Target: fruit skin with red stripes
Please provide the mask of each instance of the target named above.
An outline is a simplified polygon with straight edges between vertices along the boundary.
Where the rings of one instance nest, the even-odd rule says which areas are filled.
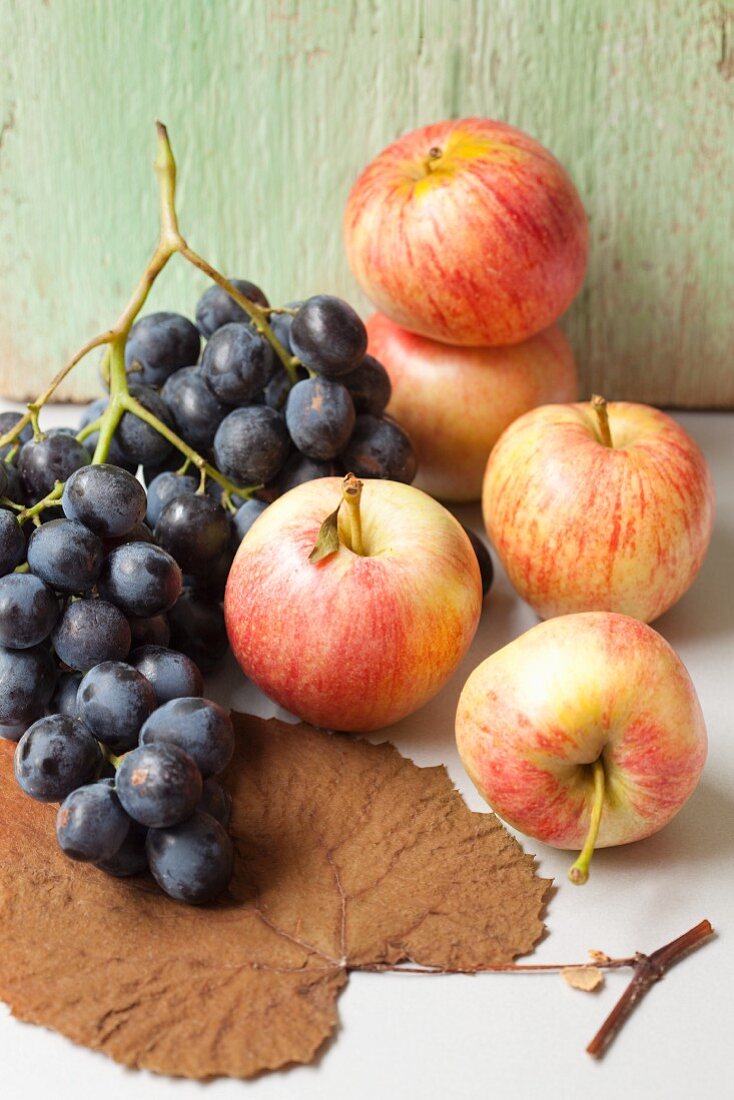
[[[583,282],[588,255],[588,225],[582,202],[568,174],[548,150],[518,129],[486,118],[443,121],[409,133],[381,152],[365,169],[351,189],[344,216],[344,237],[349,264],[360,285],[380,311],[405,328],[443,342],[472,346],[517,344],[548,327],[567,309]]]
[[[697,785],[707,754],[707,735],[702,711],[689,673],[668,643],[653,629],[628,616],[605,612],[567,615],[539,624],[489,656],[472,672],[462,690],[456,714],[457,747],[464,767],[482,796],[501,818],[527,835],[558,848],[581,849],[588,831],[594,794],[594,766],[601,764],[604,774],[598,848],[634,842],[657,832],[679,811]]]
[[[368,731],[390,725],[421,707],[442,688],[464,657],[477,629],[482,605],[482,586],[476,555],[461,526],[445,508],[410,485],[379,479],[365,480],[361,498],[362,547],[355,553],[348,544],[348,521],[339,508],[339,549],[315,563],[310,557],[323,521],[340,505],[342,480],[332,476],[303,483],[274,501],[252,526],[240,545],[229,575],[224,602],[225,620],[233,653],[249,680],[285,709],[316,726],[347,731]]]
[[[382,363],[390,378],[392,393],[387,410],[408,433],[418,456],[415,486],[443,501],[462,502],[480,499],[488,456],[503,431],[513,420],[539,404],[575,400],[579,387],[572,351],[560,327],[554,325],[521,344],[496,348],[474,348],[444,344],[409,332],[377,312],[367,322],[370,352]]]
[[[488,535],[516,592],[543,618],[587,611],[613,611],[651,622],[676,603],[694,581],[710,543],[714,514],[714,488],[707,462],[695,441],[671,417],[647,405],[623,402],[605,403],[599,398],[609,425],[607,440],[593,402],[539,406],[514,421],[501,436],[489,458],[483,488],[483,514]]]

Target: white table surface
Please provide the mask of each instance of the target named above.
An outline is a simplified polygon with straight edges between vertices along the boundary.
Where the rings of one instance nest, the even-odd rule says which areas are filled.
[[[537,857],[539,874],[557,880],[546,914],[548,934],[532,957],[539,962],[581,962],[592,947],[616,956],[655,949],[707,917],[718,931],[715,939],[671,971],[637,1009],[602,1062],[595,1063],[583,1050],[629,980],[629,970],[609,974],[601,993],[587,994],[571,989],[556,975],[500,975],[433,977],[353,974],[338,1004],[340,1028],[315,1065],[265,1075],[253,1082],[221,1080],[205,1085],[125,1069],[46,1030],[19,1023],[0,1005],[0,1097],[4,1100],[74,1100],[86,1096],[156,1100],[291,1100],[454,1100],[548,1096],[566,1100],[621,1097],[669,1100],[734,1096],[729,1046],[734,1016],[734,716],[732,689],[734,672],[734,414],[690,413],[675,416],[698,441],[713,468],[718,500],[717,521],[708,557],[691,591],[655,625],[682,657],[698,690],[710,737],[709,757],[700,786],[675,820],[659,834],[635,845],[596,853],[589,883],[580,889],[565,881],[569,856],[526,838],[523,846]],[[462,683],[475,665],[537,621],[499,572],[475,640],[461,669],[441,694],[422,710],[392,728],[390,737],[402,752],[422,766],[443,763],[473,810],[486,808],[463,772],[453,741],[453,714]],[[208,682],[208,693],[224,704],[266,715],[274,713],[273,705],[246,683],[232,661]],[[456,508],[459,518],[479,532],[482,528],[478,506]],[[75,423],[78,410],[50,409],[45,423]]]

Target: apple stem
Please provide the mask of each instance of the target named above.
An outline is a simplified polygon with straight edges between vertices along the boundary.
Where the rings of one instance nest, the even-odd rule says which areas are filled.
[[[609,448],[613,448],[613,444],[610,427],[608,413],[608,408],[606,400],[603,396],[596,394],[591,397],[591,404],[597,415],[600,435],[602,443]]]
[[[601,821],[605,792],[605,774],[602,761],[599,757],[592,765],[593,769],[594,791],[590,822],[584,846],[579,856],[568,872],[568,879],[579,886],[588,880],[590,863],[593,855]]]
[[[351,551],[360,556],[364,556],[360,504],[361,495],[363,486],[361,481],[352,473],[348,473],[344,479],[342,486],[342,498],[347,507],[349,543]]]

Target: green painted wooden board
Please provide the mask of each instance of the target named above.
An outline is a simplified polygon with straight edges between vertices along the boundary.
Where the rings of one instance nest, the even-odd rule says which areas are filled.
[[[116,318],[156,237],[153,117],[167,121],[179,162],[181,225],[191,244],[228,273],[259,281],[275,302],[323,290],[345,295],[367,312],[346,267],[339,218],[351,183],[365,162],[401,132],[442,117],[481,114],[518,124],[550,147],[568,167],[584,199],[593,225],[589,278],[564,323],[578,355],[584,390],[677,406],[734,406],[734,4],[707,0],[301,0],[0,0],[0,393],[17,397],[32,395],[75,347]],[[191,311],[205,281],[178,263],[151,295],[151,307]],[[77,370],[64,395],[77,398],[97,391],[95,362]]]

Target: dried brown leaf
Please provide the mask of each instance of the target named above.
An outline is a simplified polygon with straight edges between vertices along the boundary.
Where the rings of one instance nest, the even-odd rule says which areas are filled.
[[[0,994],[18,1018],[52,1028],[127,1065],[196,1078],[226,1075],[244,1078],[294,1062],[309,1062],[337,1026],[336,1000],[350,969],[411,959],[424,964],[468,967],[506,963],[531,949],[544,929],[539,916],[548,884],[535,875],[532,861],[492,814],[471,814],[442,767],[420,769],[390,746],[237,715],[238,748],[225,780],[234,798],[233,835],[238,856],[230,893],[215,906],[197,910],[170,901],[148,880],[116,881],[87,865],[73,864],[58,852],[53,830],[54,808],[33,803],[21,794],[12,778],[12,745],[0,745]]]
[[[603,973],[598,967],[592,966],[576,966],[565,968],[561,971],[561,975],[570,986],[576,989],[589,992],[598,990],[602,986],[604,979]]]

